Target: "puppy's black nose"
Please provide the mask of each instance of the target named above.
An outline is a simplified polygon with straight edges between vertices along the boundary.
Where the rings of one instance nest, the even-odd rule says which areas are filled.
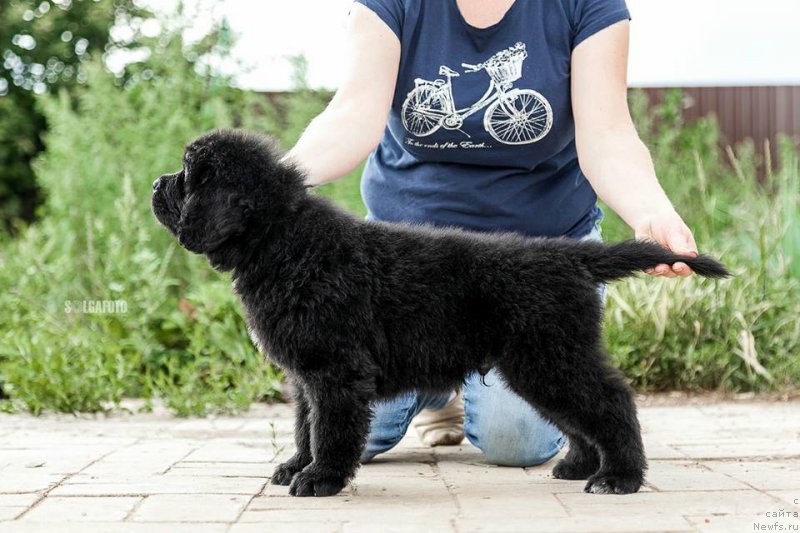
[[[160,178],[154,181],[152,185],[154,191],[157,190],[160,184]]]

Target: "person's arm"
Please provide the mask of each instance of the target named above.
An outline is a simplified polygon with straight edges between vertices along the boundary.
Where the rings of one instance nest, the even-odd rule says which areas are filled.
[[[349,17],[347,45],[344,60],[344,78],[334,97],[325,110],[313,120],[294,147],[287,153],[287,158],[307,172],[307,185],[317,185],[337,179],[357,167],[379,143],[383,133],[392,102],[399,66],[401,47],[399,40],[389,27],[371,10],[360,4],[354,3]]]
[[[627,79],[629,22],[623,21],[606,28],[577,45],[572,55],[572,103],[575,121],[578,158],[582,170],[600,198],[614,210],[634,230],[636,239],[650,239],[681,255],[697,255],[697,249],[692,233],[678,214],[658,182],[650,154],[636,132],[627,104]],[[684,262],[671,265],[659,265],[647,273],[669,277],[691,275],[691,270]]]

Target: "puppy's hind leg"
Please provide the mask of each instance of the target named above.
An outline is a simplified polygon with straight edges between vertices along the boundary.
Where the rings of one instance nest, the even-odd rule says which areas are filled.
[[[318,375],[309,380],[304,375],[304,384],[309,404],[311,425],[310,439],[313,461],[293,477],[290,486],[290,494],[294,496],[331,496],[339,493],[354,475],[360,463],[360,459],[369,431],[371,411],[369,402],[375,398],[374,381],[363,376],[344,378],[340,376]]]
[[[585,492],[624,494],[638,491],[644,481],[646,462],[632,392],[622,379],[620,373],[606,364],[606,358],[598,352],[578,355],[572,349],[561,353],[561,345],[558,351],[553,350],[547,355],[540,351],[536,356],[538,364],[530,365],[531,357],[522,357],[507,361],[499,367],[511,388],[535,407],[568,435],[578,435],[599,451],[599,469],[590,476],[585,488]],[[565,465],[559,465],[553,475],[582,477],[592,468],[591,462],[579,461],[573,455]],[[582,455],[587,450],[581,442],[578,449]],[[532,353],[530,348],[521,353]]]
[[[595,444],[600,453],[600,469],[588,479],[584,491],[599,494],[624,494],[637,492],[644,482],[644,474],[647,466],[633,394],[619,371],[601,364],[600,368],[604,371],[590,396],[584,399],[586,405],[592,403],[591,396],[600,393],[602,401],[596,402],[596,410],[586,409],[581,429],[588,439]],[[592,390],[591,384],[587,390]]]
[[[292,379],[294,389],[295,413],[295,425],[294,436],[296,447],[296,452],[291,458],[276,467],[270,480],[272,484],[288,486],[291,482],[293,476],[312,462],[310,439],[310,419],[309,404],[301,384],[298,380]]]
[[[586,479],[598,471],[600,464],[600,459],[597,451],[585,438],[577,434],[568,434],[569,442],[569,447],[566,456],[557,463],[553,470],[553,477],[566,480],[579,480]]]

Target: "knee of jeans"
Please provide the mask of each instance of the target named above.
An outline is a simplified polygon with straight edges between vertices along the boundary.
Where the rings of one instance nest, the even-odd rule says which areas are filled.
[[[380,452],[371,450],[367,447],[365,447],[362,452],[360,459],[360,464],[364,464],[368,463],[374,459]]]
[[[379,434],[370,433],[361,455],[360,462],[363,464],[370,461],[380,454],[388,451],[393,448],[402,440],[404,433],[403,429],[399,429],[395,432]]]
[[[393,399],[373,405],[373,416],[369,433],[360,460],[362,464],[371,461],[376,456],[393,448],[401,441],[405,434],[412,418],[416,414],[418,401],[416,393],[408,393]]]
[[[487,461],[495,465],[515,467],[528,467],[540,465],[547,462],[557,454],[566,442],[566,438],[559,432],[553,428],[548,431],[534,432],[535,437],[529,437],[531,431],[510,424],[496,423],[482,430],[477,439],[480,448]]]

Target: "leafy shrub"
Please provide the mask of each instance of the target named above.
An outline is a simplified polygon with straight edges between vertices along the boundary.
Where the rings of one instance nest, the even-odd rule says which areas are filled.
[[[796,146],[784,138],[780,147],[780,166],[776,171],[770,161],[759,160],[751,142],[732,149],[722,149],[719,128],[713,116],[684,125],[681,113],[682,94],[677,90],[648,114],[642,94],[634,94],[632,101],[641,135],[651,149],[661,183],[695,234],[700,249],[719,256],[737,275],[726,281],[652,279],[642,277],[625,280],[610,287],[606,318],[606,335],[612,358],[640,390],[692,389],[747,390],[792,389],[800,386],[800,309],[800,227],[800,187]],[[611,241],[630,237],[630,229],[608,209],[603,231]],[[766,168],[764,181],[758,181],[758,167]]]
[[[116,78],[96,64],[88,66],[89,82],[77,100],[64,94],[39,100],[51,127],[44,156],[37,161],[36,173],[47,198],[41,221],[7,244],[1,252],[0,307],[11,311],[0,314],[0,381],[11,402],[31,410],[96,411],[111,407],[124,396],[161,397],[181,415],[246,408],[253,401],[278,395],[280,375],[263,361],[249,340],[228,278],[214,273],[202,258],[176,251],[174,240],[156,223],[149,210],[152,179],[180,164],[183,146],[195,136],[216,127],[238,126],[255,128],[254,99],[210,75],[198,75],[197,66],[184,58],[180,39],[164,40],[150,62],[132,70],[121,89]],[[94,313],[96,301],[123,302],[124,311]]]

